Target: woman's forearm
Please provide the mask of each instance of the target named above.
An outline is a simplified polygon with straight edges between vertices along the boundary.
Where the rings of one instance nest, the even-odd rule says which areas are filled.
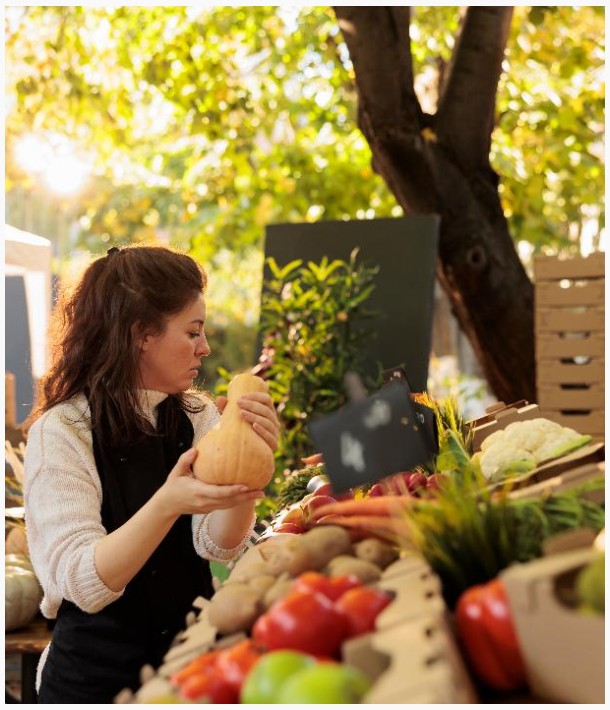
[[[107,587],[113,591],[120,591],[140,570],[167,534],[178,516],[170,514],[161,503],[160,499],[155,495],[122,526],[100,539],[95,548],[95,564],[98,575]]]
[[[235,507],[221,510],[216,510],[209,514],[208,529],[208,533],[214,543],[221,547],[229,549],[236,547],[243,539],[252,526],[253,519],[255,515],[254,511],[255,501],[249,501]]]

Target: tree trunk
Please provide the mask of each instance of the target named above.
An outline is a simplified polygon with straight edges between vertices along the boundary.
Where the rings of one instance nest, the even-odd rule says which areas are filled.
[[[409,8],[335,7],[335,11],[354,66],[359,99],[359,125],[371,147],[374,169],[382,176],[406,213],[440,213],[441,227],[437,275],[450,300],[455,315],[475,350],[490,387],[498,399],[509,402],[524,398],[535,402],[535,369],[533,315],[533,287],[515,249],[500,202],[497,177],[488,163],[497,86],[513,8],[468,8],[435,117],[423,114],[414,91],[409,36]]]

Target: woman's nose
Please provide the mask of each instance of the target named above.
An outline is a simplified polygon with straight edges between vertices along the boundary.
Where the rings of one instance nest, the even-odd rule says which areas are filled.
[[[204,335],[200,340],[198,346],[196,350],[196,355],[199,357],[204,357],[208,356],[211,352],[206,336]]]

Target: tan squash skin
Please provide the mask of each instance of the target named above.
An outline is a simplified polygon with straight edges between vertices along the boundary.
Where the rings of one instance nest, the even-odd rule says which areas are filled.
[[[198,479],[210,484],[243,484],[252,489],[262,489],[271,479],[275,466],[273,453],[265,442],[241,416],[237,400],[243,395],[255,392],[268,392],[268,384],[259,377],[244,373],[235,376],[228,386],[227,403],[219,423],[201,439],[197,446],[199,452],[193,466],[193,472]]]

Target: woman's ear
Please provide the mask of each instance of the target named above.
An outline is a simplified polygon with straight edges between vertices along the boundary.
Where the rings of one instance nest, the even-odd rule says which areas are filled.
[[[135,341],[137,345],[139,351],[144,352],[149,349],[150,343],[150,337],[151,335],[149,331],[143,330],[141,322],[139,321],[132,326],[132,333]]]

